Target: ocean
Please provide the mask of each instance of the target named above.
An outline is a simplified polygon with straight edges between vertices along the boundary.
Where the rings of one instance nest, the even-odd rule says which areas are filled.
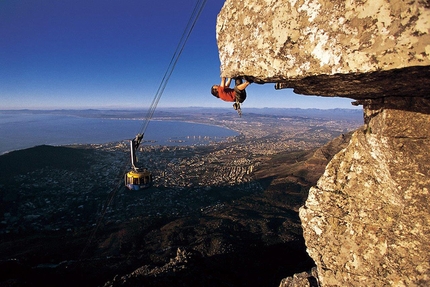
[[[128,140],[134,138],[136,134],[140,132],[143,124],[143,120],[115,119],[89,118],[73,116],[50,114],[41,114],[22,111],[6,112],[0,111],[0,154],[7,152],[45,144],[54,146],[76,144],[98,144]],[[153,120],[149,124],[144,136],[144,144],[161,145],[201,145],[224,140],[228,137],[239,135],[237,132],[221,127],[209,125],[175,121],[157,121]]]

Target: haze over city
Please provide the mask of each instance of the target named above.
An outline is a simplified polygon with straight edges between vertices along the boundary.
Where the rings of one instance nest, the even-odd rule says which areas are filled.
[[[102,0],[28,1],[0,1],[0,87],[1,109],[46,109],[71,108],[75,109],[96,108],[144,108],[149,106],[155,94],[195,5],[195,0],[127,1]],[[210,95],[210,86],[219,83],[220,65],[216,41],[216,18],[224,2],[219,0],[208,0],[160,100],[159,107],[187,107],[191,106],[214,107],[230,107],[230,103],[223,102]],[[242,107],[313,108],[353,108],[350,99],[315,97],[295,95],[291,90],[275,90],[273,84],[260,85],[254,84],[248,88],[248,98]]]

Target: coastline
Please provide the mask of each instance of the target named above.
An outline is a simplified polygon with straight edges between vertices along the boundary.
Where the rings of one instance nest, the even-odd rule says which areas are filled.
[[[101,118],[97,117],[84,117],[67,114],[38,113],[34,114],[26,111],[8,112],[6,118],[2,119],[0,114],[0,132],[3,136],[0,145],[0,155],[15,151],[42,145],[61,146],[87,144],[103,144],[126,141],[134,137],[141,124],[139,119],[120,117]],[[189,120],[171,119],[155,119],[150,123],[146,132],[143,144],[168,145],[205,145],[214,142],[221,142],[238,135],[238,132],[223,126]],[[24,113],[28,119],[23,118]]]

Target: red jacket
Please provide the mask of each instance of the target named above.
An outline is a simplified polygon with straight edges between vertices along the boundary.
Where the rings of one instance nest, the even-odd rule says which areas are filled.
[[[232,89],[228,87],[224,87],[218,86],[218,94],[219,98],[225,101],[230,102],[235,102],[236,98],[234,89]]]

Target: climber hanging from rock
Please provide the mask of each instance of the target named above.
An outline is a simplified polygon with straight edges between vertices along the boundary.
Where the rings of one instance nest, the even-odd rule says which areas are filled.
[[[230,86],[232,78],[228,78],[222,77],[220,85],[213,85],[211,89],[211,94],[216,97],[224,101],[230,102],[234,102],[233,106],[240,116],[242,115],[241,110],[240,104],[244,102],[246,98],[246,89],[253,81],[249,79],[245,78],[245,82],[243,82],[242,78],[235,78],[235,85],[233,89]]]

